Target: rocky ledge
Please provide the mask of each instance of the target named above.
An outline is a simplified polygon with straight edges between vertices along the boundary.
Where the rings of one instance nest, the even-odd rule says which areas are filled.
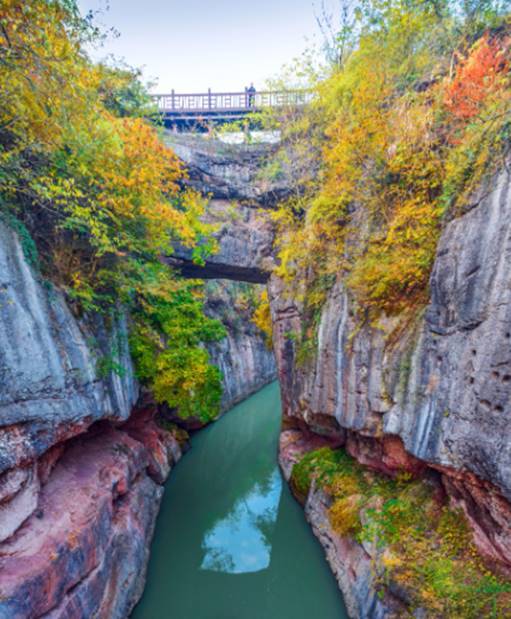
[[[0,615],[1,619],[99,617],[124,619],[142,594],[148,553],[148,542],[152,536],[163,490],[162,486],[172,466],[181,456],[181,447],[176,434],[158,428],[153,418],[154,409],[138,410],[126,424],[118,428],[104,421],[91,427],[88,432],[62,445],[57,445],[36,462],[40,487],[36,509],[16,532],[0,545]]]

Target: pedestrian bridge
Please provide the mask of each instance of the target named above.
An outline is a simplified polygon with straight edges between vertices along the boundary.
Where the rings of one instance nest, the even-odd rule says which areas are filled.
[[[249,88],[242,92],[213,92],[209,89],[206,93],[180,94],[173,91],[169,94],[158,94],[153,96],[154,100],[166,126],[179,128],[185,126],[227,122],[240,120],[255,112],[270,108],[300,107],[311,101],[312,93],[306,90],[296,91],[269,91],[253,92]]]

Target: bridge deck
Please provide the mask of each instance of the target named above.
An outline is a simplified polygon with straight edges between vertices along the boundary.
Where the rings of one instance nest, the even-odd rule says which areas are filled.
[[[206,93],[178,94],[173,91],[169,94],[154,95],[154,99],[160,112],[166,121],[175,122],[186,122],[204,120],[222,121],[240,119],[250,113],[260,111],[266,108],[292,106],[303,106],[311,100],[311,93],[307,91],[300,91],[272,92],[268,91],[251,93],[248,89],[243,92],[233,92],[215,93],[210,90]]]

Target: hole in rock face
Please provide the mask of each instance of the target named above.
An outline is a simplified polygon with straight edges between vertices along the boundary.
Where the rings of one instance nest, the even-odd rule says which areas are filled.
[[[469,382],[470,384],[474,384],[475,380],[474,377],[469,377]]]
[[[493,371],[492,373],[492,377],[498,379],[500,377],[500,373],[496,371]]]
[[[506,383],[511,381],[511,376],[510,374],[506,374],[502,377],[502,381]]]
[[[473,356],[476,356],[477,355],[477,351],[475,349],[471,349],[473,350],[471,351]]]
[[[504,409],[503,406],[499,405],[496,405],[494,409],[495,411],[499,413],[503,412]]]
[[[511,336],[511,333],[510,332],[506,332],[505,335],[505,336],[508,340]]]

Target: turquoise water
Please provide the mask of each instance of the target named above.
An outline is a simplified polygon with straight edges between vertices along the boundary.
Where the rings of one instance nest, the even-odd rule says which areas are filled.
[[[167,484],[152,546],[147,583],[143,598],[132,614],[132,619],[343,619],[347,617],[341,596],[318,543],[304,519],[303,511],[293,498],[278,469],[277,450],[280,421],[280,398],[277,383],[263,389],[234,408],[219,421],[197,434],[192,440],[192,448],[172,473]]]

